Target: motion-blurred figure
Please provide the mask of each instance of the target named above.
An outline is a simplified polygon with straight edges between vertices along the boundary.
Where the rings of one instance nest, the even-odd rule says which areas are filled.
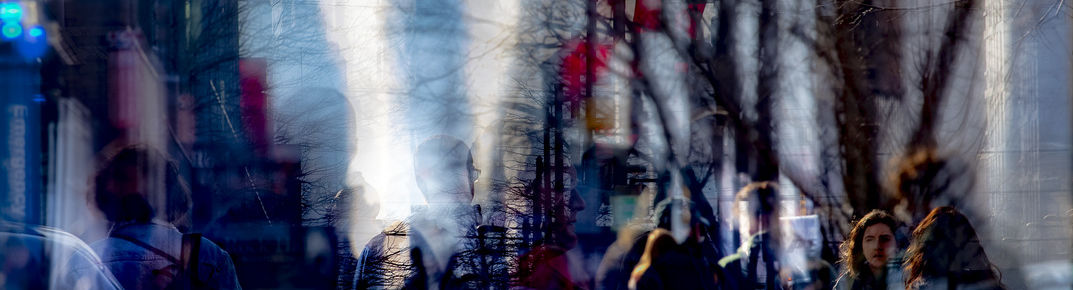
[[[943,206],[965,206],[968,198],[967,194],[972,192],[974,179],[971,174],[972,170],[965,162],[955,158],[950,158],[939,154],[935,148],[922,147],[909,150],[905,156],[893,160],[896,170],[890,177],[889,183],[895,191],[897,204],[887,207],[895,209],[891,212],[901,221],[909,223],[906,230],[913,229],[932,209]]]
[[[95,177],[95,190],[94,201],[111,225],[108,237],[91,245],[125,289],[202,288],[235,289],[240,288],[234,266],[228,253],[209,240],[197,234],[183,234],[171,223],[182,217],[191,207],[190,190],[180,176],[176,165],[157,150],[140,146],[129,146],[121,149],[105,161]]]
[[[724,270],[725,276],[720,281],[720,285],[725,289],[780,289],[777,277],[779,272],[776,266],[777,256],[776,250],[780,248],[774,234],[781,232],[772,227],[777,226],[778,214],[777,185],[773,182],[756,182],[748,185],[739,191],[735,198],[738,220],[738,230],[743,242],[737,252],[720,260],[719,264]]]
[[[577,213],[586,208],[586,203],[576,190],[577,176],[576,170],[567,158],[563,158],[563,168],[537,165],[537,172],[527,191],[533,194],[534,201],[539,202],[548,199],[546,211],[532,213],[545,221],[544,235],[535,242],[533,248],[520,256],[518,270],[519,286],[532,289],[588,289],[589,279],[588,274],[581,271],[580,262],[567,253],[578,245],[578,238],[574,225],[577,221]],[[551,185],[561,182],[563,186],[561,194],[557,194],[554,186],[548,186],[540,179],[547,174]],[[537,163],[543,163],[538,157]]]
[[[894,234],[897,227],[897,222],[893,216],[884,211],[874,210],[860,219],[850,232],[848,237],[841,245],[841,263],[843,268],[839,278],[836,283],[836,289],[904,289],[901,272],[901,261],[895,257],[897,253],[897,244]]]
[[[677,208],[678,233],[677,237],[683,240],[676,240],[675,252],[688,252],[696,266],[689,270],[704,273],[711,271],[720,272],[718,262],[723,256],[718,249],[717,240],[718,225],[711,224],[715,219],[708,205],[699,203],[704,201],[703,195],[693,195],[686,185],[689,179],[678,179],[673,171],[663,176],[661,190],[654,191],[652,199],[659,202],[655,208],[654,223],[631,223],[621,230],[618,239],[607,250],[597,270],[596,289],[628,289],[631,278],[638,268],[639,264],[654,231],[662,229],[673,236],[675,231],[671,221]],[[707,282],[712,275],[700,274],[690,280],[704,279],[698,281]],[[674,198],[673,188],[682,188],[680,198]],[[692,287],[702,287],[701,283],[687,284]],[[655,225],[655,230],[646,228],[647,224]]]
[[[619,231],[617,240],[611,245],[607,249],[597,270],[596,283],[596,289],[607,290],[619,290],[628,289],[628,283],[632,270],[636,267],[645,251],[651,231],[647,231],[642,225],[636,224],[630,224]]]
[[[906,254],[905,271],[907,289],[1006,289],[985,252],[974,228],[967,217],[954,208],[943,206],[931,211],[913,232],[913,240]]]
[[[479,207],[471,205],[474,195],[473,182],[478,176],[469,147],[456,138],[445,136],[436,136],[420,144],[415,153],[414,166],[417,185],[428,203],[426,207],[418,207],[406,221],[395,223],[370,240],[360,256],[354,285],[358,289],[377,288],[400,289],[427,289],[467,287],[475,285],[479,279],[475,244],[476,230],[481,219]]]
[[[0,220],[0,262],[3,266],[0,270],[0,289],[123,289],[90,247],[75,236],[59,230],[41,226],[34,226]]]
[[[808,279],[799,279],[805,277],[796,276],[796,273],[787,267],[782,268],[780,274],[783,278],[785,282],[784,289],[816,290],[837,289],[836,285],[834,268],[824,260],[818,259],[808,261],[804,267],[804,271],[803,275],[807,275]]]
[[[698,213],[690,201],[675,198],[666,200],[657,205],[658,227],[649,234],[644,252],[639,262],[633,269],[628,285],[630,289],[717,289],[718,267],[709,251],[705,251],[703,230],[710,223]],[[685,238],[674,236],[672,223],[675,218],[688,227]]]

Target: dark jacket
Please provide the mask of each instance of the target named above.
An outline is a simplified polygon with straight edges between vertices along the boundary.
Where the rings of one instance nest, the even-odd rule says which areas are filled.
[[[707,263],[704,255],[696,242],[688,241],[658,256],[640,278],[637,284],[637,289],[718,289],[716,282],[717,269]]]
[[[724,275],[720,278],[720,284],[723,289],[781,289],[778,277],[778,270],[775,266],[776,255],[770,244],[770,234],[763,232],[754,235],[744,242],[737,252],[720,260],[719,265],[723,270]],[[767,276],[761,281],[759,275],[762,266]]]

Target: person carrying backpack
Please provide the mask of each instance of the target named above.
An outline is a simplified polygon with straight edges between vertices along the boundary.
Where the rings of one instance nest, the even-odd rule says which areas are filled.
[[[159,152],[151,149],[137,146],[130,146],[122,149],[106,161],[96,175],[94,201],[111,225],[107,238],[90,244],[93,249],[125,289],[240,289],[235,268],[227,252],[209,240],[197,234],[182,234],[170,221],[174,220],[176,212],[184,212],[190,208],[189,190],[178,174],[177,167]]]

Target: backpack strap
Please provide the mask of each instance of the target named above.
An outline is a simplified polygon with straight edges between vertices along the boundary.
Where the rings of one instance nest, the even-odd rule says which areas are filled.
[[[173,256],[162,250],[132,237],[120,234],[114,234],[114,233],[109,236],[116,238],[129,242],[154,253],[155,254],[165,258],[172,262],[178,264],[180,259],[177,259]]]
[[[200,260],[199,262],[200,246],[202,235],[198,233],[183,234],[182,245],[182,252],[181,256],[182,262],[182,270],[188,278],[192,286],[200,285],[201,283],[198,276]]]

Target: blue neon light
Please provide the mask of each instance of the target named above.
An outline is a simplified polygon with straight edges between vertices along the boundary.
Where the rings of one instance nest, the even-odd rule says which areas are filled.
[[[0,29],[2,34],[5,39],[13,39],[21,35],[22,31],[21,26],[17,23],[5,23]]]
[[[7,22],[16,22],[20,20],[22,16],[22,8],[20,4],[13,2],[0,4],[0,20]]]
[[[30,28],[27,32],[28,36],[36,38],[41,36],[44,34],[44,30],[39,26],[35,26],[35,27]]]

